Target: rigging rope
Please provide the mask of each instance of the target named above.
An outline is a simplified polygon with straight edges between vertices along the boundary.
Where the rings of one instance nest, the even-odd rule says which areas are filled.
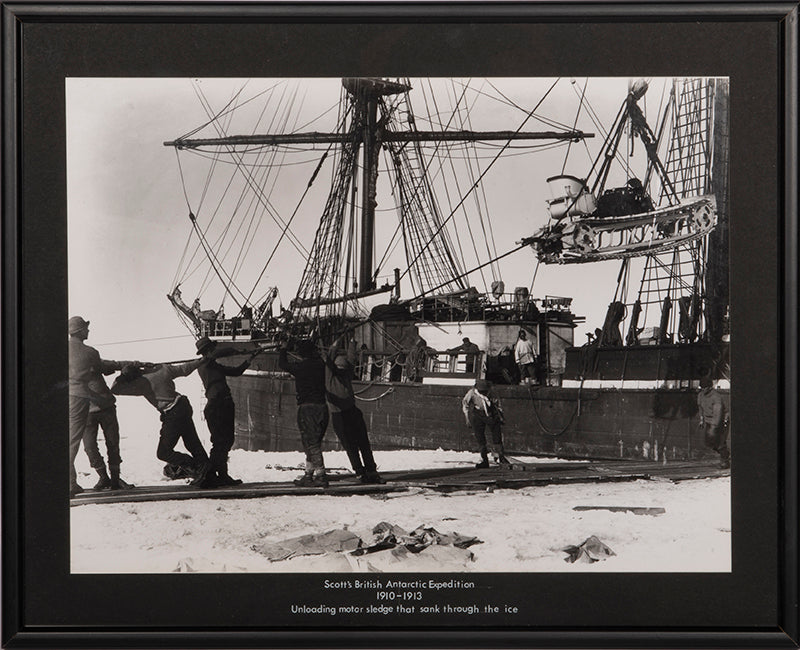
[[[476,91],[476,92],[502,104],[505,104],[519,110],[524,113],[527,113],[527,110],[513,101],[500,91],[491,81],[487,79],[487,82],[503,100],[481,91]],[[554,127],[565,130],[568,130],[569,126],[556,120],[537,115],[538,116],[533,116],[534,119],[548,126]],[[463,83],[457,81],[455,83]]]
[[[504,258],[528,246],[528,244],[522,244],[517,247],[490,261],[462,274],[461,277],[464,277],[477,270],[482,267],[484,267],[493,262]],[[435,290],[439,289],[449,283],[445,283],[426,292],[424,292],[405,302],[412,302]]]
[[[576,114],[572,129],[573,131],[576,129],[578,121],[584,102],[585,94],[588,83],[588,78],[586,78],[581,94],[579,105]],[[561,171],[562,176],[564,174],[571,147],[571,140],[568,144],[567,149]]]
[[[249,300],[258,284],[273,258],[288,229],[298,212],[301,205],[317,176],[330,150],[332,144],[324,153],[312,175],[308,183],[306,188],[298,202],[292,214],[286,224],[272,251],[254,284],[253,288],[247,298]]]
[[[218,267],[214,262],[217,261],[213,251],[209,247],[207,242],[201,230],[197,224],[195,215],[190,212],[189,217],[193,227],[198,237],[202,243],[203,247],[211,262],[213,269],[219,278],[228,293],[241,310],[242,306],[233,294],[229,290],[230,284],[223,278],[221,273],[225,270]]]
[[[485,192],[485,186],[480,184],[480,192],[483,199],[483,210],[478,195],[475,196],[475,203],[484,237],[487,253],[489,257],[497,255],[497,251],[492,228],[492,223],[491,219],[484,219],[484,210],[488,215],[488,203]],[[475,178],[472,162],[475,161],[475,166],[480,169],[475,143],[468,143],[468,147],[472,154],[472,159],[466,158],[471,179]],[[500,276],[499,268],[494,265],[490,267],[493,280],[498,280]],[[470,130],[472,126],[469,109],[466,116],[466,123]],[[484,282],[487,292],[491,288]],[[487,220],[488,222],[488,236],[487,233]]]
[[[488,172],[500,156],[505,150],[510,142],[510,139],[497,154],[487,167],[481,174],[476,183],[461,200],[454,210],[451,213],[442,223],[438,231],[434,234],[434,238],[438,233],[454,215],[456,210],[463,204],[467,197]],[[523,127],[556,85],[559,79],[557,79],[526,117],[515,132],[520,132]],[[432,240],[430,240],[423,249],[409,265],[409,269],[430,244]],[[408,272],[407,268],[403,276]]]
[[[462,212],[472,246],[476,259],[480,259],[478,248],[475,237],[472,231],[472,227],[465,210],[462,205]],[[447,150],[447,159],[449,163],[456,186],[456,190],[461,194],[461,189],[459,179],[453,161],[451,154],[453,147],[446,143],[445,146]],[[460,109],[461,103],[465,96],[469,85],[465,84],[461,95],[456,102],[452,112],[451,122],[457,115],[460,119]],[[434,105],[438,115],[438,106],[433,88],[431,86],[431,94]],[[449,189],[446,183],[444,186],[449,205],[452,206]],[[459,249],[463,259],[463,252],[458,235],[458,227],[454,228],[459,245]],[[468,168],[470,179],[474,182],[475,177],[471,167],[468,164]],[[485,289],[488,290],[488,285],[482,271],[481,276]],[[470,157],[466,150],[466,143],[464,144],[465,152],[464,160],[469,161]],[[463,130],[464,125],[462,120],[458,126]],[[476,203],[480,216],[480,206]],[[443,164],[440,167],[443,173]],[[484,241],[486,239],[484,230]]]

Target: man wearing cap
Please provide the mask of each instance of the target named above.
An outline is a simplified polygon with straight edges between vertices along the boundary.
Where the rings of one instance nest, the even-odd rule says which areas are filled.
[[[228,454],[234,443],[234,429],[235,407],[226,377],[241,376],[252,360],[261,350],[256,350],[238,366],[228,366],[218,363],[216,359],[240,353],[232,348],[220,349],[215,341],[203,336],[196,343],[197,351],[206,362],[197,369],[203,384],[207,401],[204,411],[205,419],[211,436],[210,469],[202,485],[210,487],[214,484],[222,486],[240,485],[242,481],[231,477],[228,473]]]
[[[304,475],[294,481],[295,485],[302,487],[328,487],[328,482],[321,447],[327,426],[329,417],[326,402],[325,375],[325,363],[317,353],[314,341],[309,339],[297,341],[296,350],[300,360],[289,360],[287,345],[281,345],[278,363],[279,368],[291,374],[295,378],[296,397],[298,406],[297,421],[306,458],[306,466]]]
[[[330,348],[325,359],[325,382],[326,396],[332,424],[335,432],[347,454],[353,469],[361,482],[367,484],[385,483],[378,473],[368,436],[366,425],[361,411],[356,405],[352,382],[356,358],[355,341],[351,342],[344,354],[338,350],[338,339]]]
[[[704,434],[704,441],[706,446],[718,452],[720,456],[720,467],[725,469],[730,467],[730,451],[727,445],[728,429],[727,407],[721,395],[713,386],[712,380],[708,375],[700,379],[700,391],[697,398],[699,415],[699,422]]]
[[[69,408],[70,496],[84,491],[78,483],[74,464],[82,440],[91,464],[100,477],[94,489],[110,488],[117,489],[132,487],[120,479],[120,462],[119,427],[116,414],[115,400],[102,375],[109,374],[132,362],[103,360],[97,350],[85,344],[89,334],[89,322],[78,315],[68,320],[69,346]],[[97,446],[98,424],[102,426],[107,448],[110,476]]]
[[[464,414],[467,426],[471,426],[478,444],[481,460],[475,467],[480,468],[489,468],[487,441],[485,433],[486,427],[490,429],[494,460],[502,465],[508,465],[509,463],[504,454],[501,427],[504,421],[503,411],[499,399],[495,397],[491,391],[491,384],[485,380],[478,380],[473,388],[468,391],[462,400],[462,410]]]
[[[475,372],[475,362],[480,352],[478,345],[472,342],[468,337],[464,337],[460,346],[447,350],[448,353],[453,354],[464,353],[466,356],[465,360],[466,372],[470,373]]]
[[[157,458],[167,463],[164,473],[171,478],[194,476],[193,484],[204,488],[203,483],[210,469],[209,459],[198,436],[192,419],[193,411],[188,398],[176,391],[174,379],[188,376],[207,361],[203,358],[185,363],[147,364],[144,371],[136,365],[126,365],[113,384],[111,390],[115,395],[136,395],[145,397],[160,413],[161,426],[159,443],[156,451]],[[175,447],[180,439],[190,455],[176,451]]]
[[[518,339],[515,346],[515,360],[520,372],[520,384],[530,384],[535,378],[536,357],[532,342],[528,340],[526,330],[520,329],[518,335]]]

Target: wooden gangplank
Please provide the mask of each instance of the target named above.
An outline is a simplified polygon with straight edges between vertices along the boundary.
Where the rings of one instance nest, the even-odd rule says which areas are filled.
[[[183,483],[167,483],[158,485],[136,487],[129,490],[88,490],[71,498],[70,505],[75,506],[81,505],[211,498],[216,499],[237,499],[292,495],[297,496],[322,495],[343,496],[366,495],[378,496],[420,488],[444,492],[471,490],[516,489],[530,486],[554,484],[642,480],[669,480],[674,481],[729,476],[730,470],[719,468],[717,463],[710,461],[683,461],[664,464],[648,461],[539,462],[516,459],[510,465],[481,468],[468,467],[381,472],[386,484],[362,484],[351,474],[329,476],[330,487],[297,487],[291,482],[246,483],[238,486],[203,489]]]
[[[317,495],[324,494],[338,496],[363,495],[402,491],[408,489],[403,485],[384,484],[374,485],[331,483],[328,488],[314,487],[297,487],[292,482],[244,483],[240,485],[216,488],[200,488],[188,484],[138,487],[125,490],[88,490],[71,498],[70,505],[75,506],[80,505],[198,499],[240,499],[273,496],[302,495]]]

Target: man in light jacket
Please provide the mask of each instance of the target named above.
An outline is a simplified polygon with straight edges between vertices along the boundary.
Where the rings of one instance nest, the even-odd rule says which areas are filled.
[[[135,365],[128,365],[123,368],[121,375],[114,381],[111,391],[117,395],[141,395],[159,411],[161,423],[160,437],[156,453],[158,459],[167,463],[164,474],[170,477],[194,477],[193,484],[202,487],[212,487],[205,483],[210,469],[209,458],[202,445],[192,419],[193,411],[188,398],[176,391],[174,379],[188,376],[207,361],[203,358],[183,363],[147,364],[144,370]],[[184,446],[190,455],[174,450],[179,440],[183,442]],[[178,474],[173,473],[175,469],[180,470]]]
[[[520,328],[515,348],[515,360],[520,372],[521,384],[530,384],[535,378],[536,357],[532,342],[528,340],[526,331]]]

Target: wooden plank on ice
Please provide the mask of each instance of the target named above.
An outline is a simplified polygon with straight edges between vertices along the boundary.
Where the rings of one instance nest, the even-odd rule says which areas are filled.
[[[605,511],[625,513],[632,513],[636,515],[642,515],[657,516],[665,513],[667,511],[662,507],[648,507],[626,506],[574,506],[572,510],[581,512],[586,511],[605,510]]]
[[[373,484],[367,485],[358,483],[348,484],[340,483],[331,485],[327,488],[313,487],[298,487],[290,483],[251,483],[221,488],[203,489],[188,485],[159,487],[151,486],[126,490],[117,490],[87,491],[71,498],[70,505],[75,506],[93,504],[99,504],[198,499],[237,499],[293,495],[333,495],[338,496],[363,495],[402,491],[408,488],[403,484]]]

